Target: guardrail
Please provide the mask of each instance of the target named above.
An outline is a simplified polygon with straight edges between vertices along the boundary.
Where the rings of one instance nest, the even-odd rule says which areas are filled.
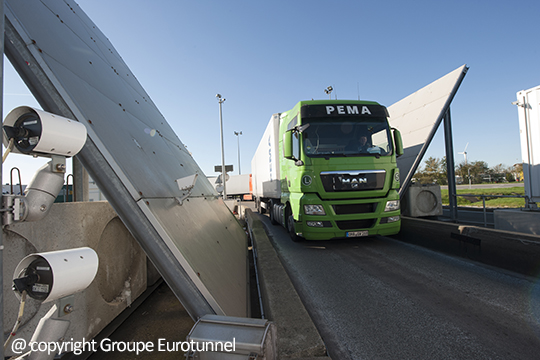
[[[529,208],[529,197],[525,195],[506,195],[472,194],[457,194],[453,196],[460,197],[458,196],[465,197],[473,197],[477,198],[480,197],[482,198],[483,206],[483,217],[484,221],[483,223],[484,227],[487,227],[487,219],[486,202],[485,198],[523,198],[525,201],[525,208]],[[469,222],[477,223],[479,222],[470,221]],[[457,200],[456,198],[456,202],[457,204]],[[493,225],[495,224],[490,224]]]

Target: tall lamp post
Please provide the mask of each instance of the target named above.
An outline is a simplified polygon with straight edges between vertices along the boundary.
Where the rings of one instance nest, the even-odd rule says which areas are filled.
[[[239,139],[239,135],[242,135],[242,131],[238,132],[234,131],[234,133],[237,137],[238,149],[238,163],[239,175],[241,175],[240,160],[240,150]]]
[[[328,86],[324,91],[328,96],[329,94],[329,98],[331,101],[331,92],[333,91],[333,87],[332,86]]]
[[[222,110],[222,104],[227,99],[223,98],[222,98],[221,94],[217,94],[216,96],[218,100],[219,104],[220,129],[221,141],[221,150],[222,166],[221,171],[222,169],[222,175],[221,177],[223,185],[223,198],[225,201],[227,197],[226,188],[226,182],[225,175],[226,177],[224,154],[224,144],[223,131]]]

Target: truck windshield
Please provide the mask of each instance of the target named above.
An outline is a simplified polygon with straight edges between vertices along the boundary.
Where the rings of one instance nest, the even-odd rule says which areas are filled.
[[[330,118],[304,118],[303,124],[309,123],[311,125],[302,133],[304,152],[307,156],[312,157],[353,156],[375,156],[377,157],[391,155],[393,148],[388,124],[385,118],[381,117],[363,117],[357,120],[352,120],[351,117],[343,118],[334,117]]]

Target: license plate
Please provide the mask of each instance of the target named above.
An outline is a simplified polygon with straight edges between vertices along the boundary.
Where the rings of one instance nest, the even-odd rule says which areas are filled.
[[[369,235],[369,232],[367,231],[355,231],[351,232],[347,232],[346,234],[346,237],[364,237]]]

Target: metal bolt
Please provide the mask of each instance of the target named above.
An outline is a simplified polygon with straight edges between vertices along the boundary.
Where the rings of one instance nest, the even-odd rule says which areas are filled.
[[[66,168],[66,165],[64,164],[57,164],[56,167],[57,171],[61,172],[65,172]]]
[[[64,308],[64,313],[68,314],[72,313],[74,309],[72,305],[71,304],[67,304]]]

